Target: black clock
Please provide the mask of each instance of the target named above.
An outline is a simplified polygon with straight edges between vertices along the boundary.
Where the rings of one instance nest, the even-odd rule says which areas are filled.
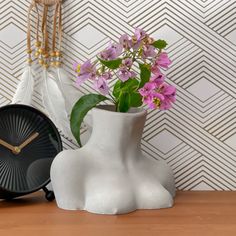
[[[46,193],[46,197],[49,201],[53,199],[53,193],[47,190],[46,186],[50,181],[50,170],[51,164],[54,158],[62,149],[62,144],[59,132],[53,123],[45,114],[34,108],[29,106],[17,104],[9,105],[0,108],[0,199],[10,199],[34,192],[40,189],[44,189]]]

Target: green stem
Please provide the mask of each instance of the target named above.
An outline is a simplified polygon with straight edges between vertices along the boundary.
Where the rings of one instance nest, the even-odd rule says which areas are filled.
[[[116,106],[116,100],[115,99],[109,91],[109,95]]]

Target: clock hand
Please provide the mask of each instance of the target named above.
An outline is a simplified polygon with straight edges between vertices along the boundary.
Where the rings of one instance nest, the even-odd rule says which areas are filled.
[[[24,148],[25,147],[30,143],[36,138],[37,138],[39,134],[40,133],[36,132],[27,139],[20,145],[18,147],[20,150]]]
[[[5,147],[14,152],[15,151],[15,147],[1,139],[0,140],[0,144]]]

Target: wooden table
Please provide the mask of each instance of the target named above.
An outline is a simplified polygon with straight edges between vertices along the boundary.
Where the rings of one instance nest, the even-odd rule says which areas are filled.
[[[47,202],[42,191],[34,194],[20,198],[10,202],[4,201],[0,201],[0,236],[39,236],[58,236],[62,235],[67,236],[73,235],[84,236],[90,235],[103,236],[109,235],[114,236],[118,235],[121,236],[131,235],[164,236],[168,235],[181,236],[203,236],[207,235],[222,236],[236,236],[236,192],[178,192],[175,202],[175,206],[171,209],[153,210],[141,210],[129,214],[116,216],[109,216],[92,214],[81,211],[66,211],[58,209],[55,202]]]

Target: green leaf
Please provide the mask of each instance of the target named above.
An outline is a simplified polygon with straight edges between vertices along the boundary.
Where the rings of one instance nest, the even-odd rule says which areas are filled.
[[[82,146],[80,138],[80,133],[81,125],[83,121],[84,118],[88,112],[90,110],[98,104],[103,101],[108,100],[105,96],[97,94],[89,94],[83,96],[77,101],[72,110],[70,120],[70,124],[71,130],[75,138],[80,146]]]
[[[128,92],[132,92],[136,90],[137,89],[139,85],[139,81],[135,79],[130,79],[128,80],[124,82],[123,81],[122,91]]]
[[[140,81],[139,88],[142,88],[146,82],[147,83],[150,79],[151,73],[149,65],[143,64],[139,64],[140,72]]]
[[[105,66],[110,69],[115,69],[119,68],[120,64],[122,63],[122,59],[119,58],[114,60],[103,60],[99,58],[97,59]]]
[[[130,95],[130,107],[138,107],[142,106],[143,102],[142,101],[142,96],[138,93],[133,93],[131,94]]]
[[[114,86],[113,91],[113,93],[112,93],[115,98],[118,98],[120,94],[123,82],[121,80],[117,80],[117,81]]]
[[[123,82],[119,80],[115,83],[113,91],[113,95],[117,98],[119,98],[121,92],[126,92],[130,93],[138,89],[139,85],[139,81],[137,79],[133,79],[133,78],[128,80],[124,82]]]
[[[117,108],[119,109],[116,109],[120,112],[124,112],[124,113],[128,111],[130,107],[130,94],[126,92],[121,92],[119,98],[118,106]]]
[[[155,41],[152,45],[156,48],[159,49],[163,49],[168,45],[166,41],[164,40],[158,39],[160,40]]]

